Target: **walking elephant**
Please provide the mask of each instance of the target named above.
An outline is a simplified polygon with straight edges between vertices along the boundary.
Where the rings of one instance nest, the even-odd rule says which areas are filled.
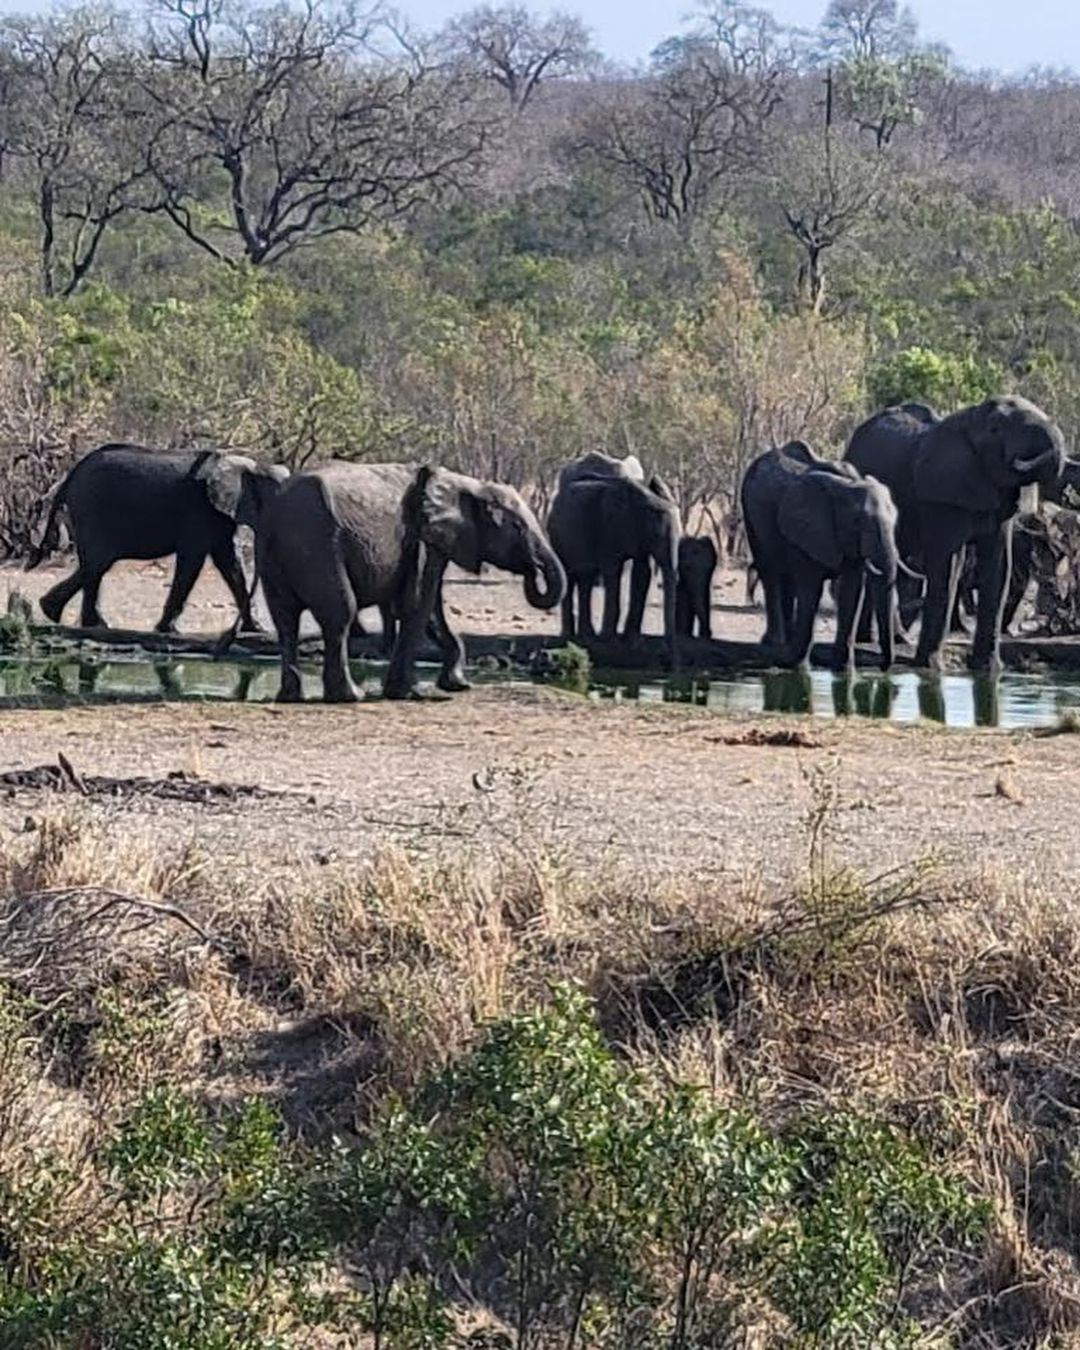
[[[812,640],[814,621],[826,579],[836,579],[837,625],[832,664],[836,670],[853,667],[855,626],[863,595],[865,570],[873,575],[873,595],[880,621],[882,669],[891,666],[896,581],[899,565],[895,535],[897,513],[886,488],[872,479],[863,479],[844,467],[808,459],[808,446],[798,443],[762,453],[747,469],[742,486],[742,505],[754,567],[765,589],[769,625],[762,644],[782,652],[782,665],[805,665]]]
[[[601,579],[605,590],[601,639],[612,641],[618,629],[622,572],[627,561],[631,562],[631,595],[623,635],[632,641],[640,636],[653,562],[663,585],[664,631],[672,664],[677,664],[676,596],[681,525],[678,508],[661,479],[654,476],[648,484],[623,472],[604,475],[577,475],[563,479],[548,516],[550,540],[568,576],[562,614],[562,632],[565,639],[595,640],[591,606],[593,586]]]
[[[58,545],[61,512],[66,514],[74,539],[78,563],[76,570],[41,597],[41,610],[52,622],[59,622],[66,604],[81,590],[81,624],[85,627],[105,627],[98,603],[102,576],[120,559],[154,559],[176,554],[175,572],[157,631],[171,633],[208,556],[226,583],[236,603],[242,628],[256,630],[249,594],[235,546],[236,525],[255,527],[289,473],[283,466],[263,466],[244,456],[208,451],[157,451],[130,444],[109,444],[91,451],[74,466],[55,492],[41,542],[28,563],[28,570],[40,564]]]
[[[711,595],[712,581],[718,561],[718,551],[712,539],[701,536],[684,536],[679,540],[678,557],[678,575],[676,597],[676,629],[680,636],[711,639]]]
[[[296,701],[302,696],[297,659],[300,617],[310,610],[322,632],[324,699],[333,702],[353,702],[359,697],[348,670],[347,639],[358,609],[375,605],[399,625],[383,689],[388,699],[416,696],[415,658],[421,639],[430,626],[444,657],[437,685],[447,691],[465,690],[462,641],[449,629],[442,604],[442,578],[450,561],[475,574],[486,562],[522,577],[528,603],[545,611],[560,603],[566,586],[562,568],[529,507],[514,489],[436,467],[401,464],[367,465],[337,463],[291,478],[267,512],[256,537],[258,571],[281,644],[282,670],[279,701]]]
[[[898,542],[902,558],[917,560],[927,582],[915,662],[923,668],[939,668],[946,625],[952,613],[966,544],[975,546],[976,628],[968,665],[975,670],[998,669],[1002,611],[1010,570],[1012,524],[1022,487],[1038,484],[1047,496],[1059,493],[1078,467],[1064,458],[1062,433],[1046,414],[1025,399],[1004,395],[961,410],[943,419],[918,404],[886,409],[862,424],[855,432],[845,458],[862,473],[873,475],[889,487],[898,510]]]

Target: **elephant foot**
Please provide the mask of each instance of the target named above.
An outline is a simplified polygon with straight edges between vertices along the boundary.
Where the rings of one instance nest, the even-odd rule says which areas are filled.
[[[925,670],[933,674],[940,674],[943,670],[943,660],[940,652],[929,653],[920,649],[915,652],[914,665],[919,669]]]
[[[62,615],[63,605],[56,597],[47,594],[39,599],[39,607],[46,618],[54,623],[59,623]]]
[[[164,635],[174,635],[177,633],[176,620],[167,620],[163,618],[155,627],[155,632]],[[95,626],[93,625],[84,625],[85,626]]]
[[[264,625],[252,617],[249,617],[246,621],[242,621],[238,630],[239,633],[243,634],[265,636],[268,631]]]
[[[106,629],[108,626],[102,615],[95,611],[93,614],[81,616],[81,627],[89,629]]]
[[[423,701],[424,696],[417,685],[400,684],[395,682],[384,684],[383,691],[383,697],[390,701]]]
[[[361,701],[361,695],[351,680],[343,683],[336,682],[324,685],[323,701],[327,703],[342,704],[356,703]]]
[[[279,689],[274,700],[280,704],[296,704],[302,702],[302,693],[299,687],[287,686],[283,685]]]
[[[986,654],[987,655],[971,653],[967,660],[967,667],[972,673],[988,675],[995,678],[1001,674],[1003,668],[1000,655],[996,653]]]
[[[447,670],[441,671],[436,682],[437,688],[448,693],[463,692],[469,690],[472,686],[458,667]]]

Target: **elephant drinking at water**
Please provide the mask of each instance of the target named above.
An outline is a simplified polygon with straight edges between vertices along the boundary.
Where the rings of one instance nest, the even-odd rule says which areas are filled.
[[[263,466],[244,456],[206,451],[156,451],[129,444],[109,444],[91,451],[74,466],[54,494],[42,539],[27,568],[37,567],[58,545],[60,516],[66,512],[74,538],[78,564],[76,571],[45,593],[39,604],[48,619],[58,623],[67,604],[81,590],[81,622],[83,627],[104,627],[98,600],[103,575],[120,559],[154,559],[176,554],[176,570],[157,631],[172,632],[208,555],[231,591],[244,629],[255,630],[248,590],[234,544],[237,524],[255,527],[289,472],[282,466]]]
[[[301,692],[297,660],[300,617],[310,610],[322,632],[324,699],[345,703],[358,698],[347,664],[347,638],[358,609],[376,604],[399,622],[384,689],[387,698],[415,695],[415,660],[420,641],[430,625],[443,657],[438,686],[447,691],[466,688],[461,640],[449,630],[442,603],[442,578],[450,561],[475,574],[486,562],[523,577],[526,599],[536,608],[549,609],[561,602],[565,585],[563,570],[529,507],[513,488],[435,467],[398,464],[367,465],[338,463],[292,478],[268,511],[257,536],[258,572],[281,643],[282,673],[279,700],[297,701]]]
[[[747,534],[755,568],[765,588],[768,617],[765,645],[781,650],[784,664],[805,664],[812,641],[813,625],[826,579],[836,579],[837,625],[832,664],[835,669],[846,669],[854,664],[854,628],[862,601],[865,570],[873,575],[872,593],[880,618],[882,668],[891,666],[896,582],[899,564],[895,537],[896,511],[887,489],[872,479],[862,479],[849,468],[819,462],[802,442],[767,451],[752,462],[743,479],[741,497]]]
[[[927,409],[909,405],[885,409],[860,426],[853,436],[845,458],[862,473],[871,474],[888,486],[898,510],[898,538],[902,556],[918,560],[927,582],[915,662],[922,667],[939,667],[946,626],[953,609],[966,544],[974,544],[977,599],[976,630],[968,665],[977,670],[998,669],[1002,610],[1010,571],[1012,525],[1023,486],[1038,485],[1047,496],[1057,494],[1076,466],[1064,457],[1062,432],[1040,409],[1021,397],[995,397],[941,419]]]
[[[595,639],[591,608],[593,586],[601,579],[605,590],[601,638],[611,642],[618,629],[622,575],[627,561],[631,562],[631,597],[623,635],[632,641],[640,636],[652,567],[656,565],[663,587],[664,631],[672,664],[677,664],[676,596],[681,525],[678,508],[662,481],[654,476],[648,484],[625,470],[622,461],[612,460],[599,471],[583,467],[587,462],[608,460],[603,456],[587,456],[562,470],[558,491],[547,519],[551,540],[567,574],[567,591],[563,606],[563,637]]]

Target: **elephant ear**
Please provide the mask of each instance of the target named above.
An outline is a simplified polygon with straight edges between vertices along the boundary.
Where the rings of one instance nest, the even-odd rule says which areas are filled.
[[[193,475],[203,486],[211,506],[234,521],[240,518],[247,474],[256,471],[255,462],[245,457],[210,451],[196,466]]]
[[[991,477],[993,457],[1001,454],[996,442],[998,430],[992,405],[983,404],[953,415],[929,429],[921,438],[916,449],[913,475],[916,494],[923,501],[952,506],[978,513],[994,511],[1000,507],[1001,492]]]
[[[779,529],[787,540],[798,547],[829,573],[838,573],[844,561],[837,521],[837,515],[828,476],[808,472],[791,484],[783,494],[778,514]]]
[[[469,492],[467,482],[460,476],[440,467],[425,465],[419,470],[415,484],[416,522],[419,537],[426,546],[451,560],[466,571],[478,573],[481,565],[478,508],[474,495]]]

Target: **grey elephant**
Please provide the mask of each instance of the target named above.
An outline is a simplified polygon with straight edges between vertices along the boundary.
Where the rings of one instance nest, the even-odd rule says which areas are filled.
[[[672,664],[677,664],[676,597],[679,541],[682,529],[677,506],[660,478],[654,476],[648,484],[623,472],[602,474],[578,472],[572,464],[564,471],[547,520],[551,542],[567,574],[567,588],[562,610],[562,632],[565,639],[595,640],[591,606],[593,588],[598,580],[604,583],[604,605],[601,636],[604,641],[613,641],[618,630],[622,575],[626,562],[631,562],[630,602],[623,635],[632,641],[640,636],[652,567],[655,562],[663,587],[664,631]]]
[[[718,551],[712,539],[704,536],[684,536],[679,540],[678,557],[678,575],[676,597],[676,629],[680,636],[711,639],[711,595],[712,581],[718,562]]]
[[[399,625],[383,689],[388,698],[412,697],[416,691],[415,657],[422,637],[429,628],[442,649],[443,661],[437,685],[448,692],[466,688],[461,640],[449,630],[442,603],[442,578],[450,561],[475,574],[486,562],[523,577],[526,598],[536,609],[551,609],[562,600],[565,584],[563,570],[530,509],[514,489],[436,467],[401,464],[335,464],[291,478],[266,513],[256,537],[257,569],[281,645],[282,670],[279,701],[298,701],[301,692],[297,658],[300,617],[310,610],[322,632],[324,699],[349,703],[359,697],[348,670],[347,639],[358,609],[376,604]]]
[[[41,597],[40,606],[47,618],[58,623],[68,602],[81,590],[81,624],[85,627],[105,627],[98,603],[102,577],[120,559],[156,559],[176,554],[175,572],[157,631],[171,633],[208,556],[226,583],[236,603],[242,628],[256,631],[247,588],[235,545],[236,525],[255,526],[289,473],[282,465],[264,466],[244,456],[208,451],[153,450],[130,444],[107,444],[88,453],[72,469],[54,493],[41,542],[27,564],[30,571],[58,547],[61,514],[65,513],[75,542],[78,568]]]
[[[880,618],[882,668],[888,669],[892,662],[896,578],[899,564],[895,535],[896,511],[887,489],[872,479],[863,479],[835,465],[811,464],[803,442],[762,453],[745,471],[741,494],[745,525],[755,568],[765,589],[769,625],[763,644],[781,652],[781,664],[805,665],[811,645],[814,621],[826,579],[836,580],[837,623],[832,665],[837,670],[854,665],[854,637],[867,569],[874,576],[873,594]]]
[[[1010,569],[1012,523],[1023,487],[1037,484],[1048,497],[1060,494],[1075,475],[1077,465],[1065,459],[1063,433],[1044,412],[1023,398],[1003,395],[942,418],[917,404],[885,409],[861,425],[854,433],[845,458],[861,472],[875,476],[889,487],[898,509],[898,539],[902,557],[917,559],[927,583],[915,661],[922,668],[939,668],[946,626],[953,610],[966,545],[975,549],[976,629],[968,664],[975,670],[998,670],[1002,611]]]

